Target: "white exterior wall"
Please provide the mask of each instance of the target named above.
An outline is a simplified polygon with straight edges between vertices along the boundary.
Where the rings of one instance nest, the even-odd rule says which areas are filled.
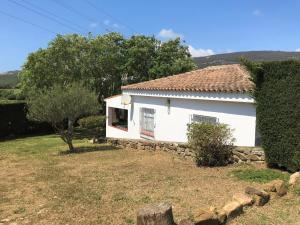
[[[190,114],[196,114],[217,117],[220,123],[228,124],[233,130],[233,134],[236,141],[235,145],[242,146],[255,146],[256,111],[252,99],[247,95],[236,97],[233,93],[230,97],[227,93],[224,101],[224,98],[213,96],[205,96],[205,100],[198,97],[182,98],[179,96],[173,96],[163,97],[162,95],[154,96],[144,96],[147,94],[130,93],[132,98],[131,104],[125,106],[121,104],[121,96],[115,97],[106,100],[107,104],[107,116],[108,114],[108,107],[123,108],[128,110],[128,132],[109,126],[107,121],[106,133],[106,137],[137,139],[141,139],[140,134],[139,119],[140,108],[151,108],[155,109],[155,131],[154,129],[155,140],[159,141],[182,142],[187,142],[187,125],[190,121]],[[170,99],[170,113],[168,113],[167,99]],[[239,98],[244,100],[236,100]]]

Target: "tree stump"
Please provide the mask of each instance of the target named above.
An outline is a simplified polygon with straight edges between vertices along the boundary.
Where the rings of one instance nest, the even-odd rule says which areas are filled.
[[[166,203],[161,203],[157,204],[153,204],[149,205],[139,210],[137,214],[137,225],[174,225],[174,222],[172,210],[172,206]]]

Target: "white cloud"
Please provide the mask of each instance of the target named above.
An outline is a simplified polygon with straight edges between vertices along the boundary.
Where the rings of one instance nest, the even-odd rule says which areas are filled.
[[[261,10],[257,9],[255,10],[251,13],[255,16],[262,16],[263,14]]]
[[[182,39],[183,37],[184,39],[184,35],[174,32],[172,29],[161,29],[159,33],[158,32],[158,37],[160,37],[166,39],[174,39],[178,37]]]
[[[296,52],[300,52],[300,48],[296,48],[295,50]]]
[[[190,45],[188,47],[190,54],[191,52],[192,57],[200,57],[213,55],[216,53],[211,49],[200,49],[202,48],[197,49]]]
[[[121,26],[117,23],[113,23],[113,22],[107,19],[103,21],[103,24],[106,26],[117,29],[121,29],[123,27]]]
[[[91,23],[90,22],[89,27],[94,28],[99,26],[99,23],[97,22],[92,22],[94,23]]]

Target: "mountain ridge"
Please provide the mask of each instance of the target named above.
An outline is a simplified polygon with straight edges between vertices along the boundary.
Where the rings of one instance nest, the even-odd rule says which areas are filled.
[[[218,54],[209,56],[199,57],[195,57],[194,59],[199,68],[203,68],[209,66],[219,65],[230,64],[240,63],[240,61],[241,57],[245,57],[247,59],[251,61],[274,61],[295,60],[300,60],[300,52],[275,51],[244,51],[242,52],[237,52]]]

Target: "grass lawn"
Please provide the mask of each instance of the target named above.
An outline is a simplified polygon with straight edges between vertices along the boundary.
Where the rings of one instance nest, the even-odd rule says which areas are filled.
[[[241,171],[253,168],[248,166],[233,166],[214,168],[197,168],[194,163],[163,152],[153,152],[119,149],[103,144],[92,145],[85,139],[75,140],[75,146],[81,149],[81,153],[75,154],[63,154],[62,151],[66,150],[66,145],[55,135],[45,135],[47,136],[30,137],[4,141],[0,142],[0,205],[0,220],[7,219],[18,224],[41,224],[54,225],[63,224],[76,225],[111,224],[118,225],[135,224],[136,214],[137,209],[148,203],[159,202],[163,201],[172,203],[175,220],[192,216],[195,211],[201,207],[211,206],[222,207],[225,201],[230,201],[233,194],[237,192],[243,192],[244,188],[249,185],[260,187],[261,183],[250,180],[241,180],[232,175],[236,170]],[[290,194],[262,208],[254,207],[230,224],[258,225],[263,224],[299,224],[300,218],[300,197]]]

